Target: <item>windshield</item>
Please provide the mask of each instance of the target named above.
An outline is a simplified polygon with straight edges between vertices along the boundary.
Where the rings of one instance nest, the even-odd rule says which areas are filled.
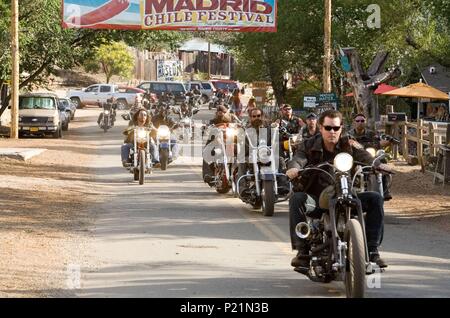
[[[62,99],[61,100],[60,98],[59,103],[66,108],[68,108],[70,106],[68,100]]]
[[[51,110],[56,109],[56,106],[53,98],[49,97],[36,97],[32,96],[34,97],[20,97],[19,100],[19,109],[46,109]]]
[[[167,86],[167,91],[172,92],[183,93],[185,92],[185,88],[184,87],[182,84],[175,84],[168,83]]]

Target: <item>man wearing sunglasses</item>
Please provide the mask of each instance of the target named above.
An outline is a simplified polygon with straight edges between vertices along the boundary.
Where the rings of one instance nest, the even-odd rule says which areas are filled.
[[[281,118],[276,122],[281,126],[282,126],[286,127],[289,133],[292,134],[297,134],[301,131],[300,130],[305,124],[302,119],[294,115],[293,116],[293,111],[291,106],[287,104],[285,104],[281,109]]]
[[[354,128],[348,134],[353,138],[366,149],[372,147],[378,150],[391,144],[391,142],[386,140],[381,139],[374,131],[367,129],[366,125],[367,121],[364,114],[357,114],[354,118],[353,124]],[[388,201],[392,199],[392,196],[390,191],[391,183],[391,175],[383,175],[384,200]],[[388,163],[385,160],[384,163]]]
[[[298,237],[295,232],[295,227],[298,223],[306,221],[306,215],[313,217],[320,217],[321,213],[318,203],[321,192],[332,183],[325,174],[317,171],[309,171],[298,178],[300,169],[310,166],[314,166],[326,162],[333,162],[334,157],[341,152],[346,152],[353,156],[354,160],[371,165],[373,160],[368,152],[352,145],[348,136],[342,136],[342,114],[334,110],[328,110],[321,114],[319,121],[320,134],[304,141],[300,144],[293,158],[288,164],[289,170],[285,173],[294,182],[294,193],[289,200],[290,230],[292,248],[298,251],[297,256],[292,259],[291,266],[296,267],[309,267],[310,258],[309,253],[309,247],[306,241]],[[378,247],[381,243],[383,235],[384,212],[382,196],[375,192],[366,192],[358,195],[364,212],[367,212],[366,229],[370,260],[382,268],[387,266],[384,260],[380,258]],[[385,166],[381,168],[388,170]]]
[[[354,117],[353,126],[354,128],[348,134],[353,137],[356,141],[365,147],[365,148],[372,147],[378,150],[382,147],[389,146],[390,142],[385,140],[381,140],[377,134],[371,130],[367,129],[366,125],[367,121],[366,116],[362,114],[358,114]]]

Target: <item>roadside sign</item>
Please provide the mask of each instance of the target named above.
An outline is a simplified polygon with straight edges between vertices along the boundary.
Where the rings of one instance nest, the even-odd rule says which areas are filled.
[[[317,105],[317,96],[315,95],[305,95],[304,98],[303,103],[303,107],[306,108],[315,108]]]

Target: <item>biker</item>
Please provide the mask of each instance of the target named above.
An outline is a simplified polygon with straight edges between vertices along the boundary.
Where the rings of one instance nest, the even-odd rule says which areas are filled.
[[[233,122],[233,119],[229,111],[224,105],[221,105],[217,107],[217,108],[215,117],[209,122],[209,126],[213,125],[217,125],[231,123]],[[212,168],[213,170],[212,163],[208,164],[203,158],[202,174],[204,182],[209,183],[212,177]],[[215,139],[215,135],[210,135],[212,136],[209,136],[207,141],[205,145],[205,147]]]
[[[116,119],[116,114],[117,104],[115,101],[114,97],[110,97],[112,98],[107,99],[106,104],[102,104],[101,102],[98,102],[99,107],[105,108],[107,110],[111,111],[111,117],[112,123],[114,123]],[[99,126],[104,116],[104,111],[99,114],[99,115],[97,122]]]
[[[151,121],[151,116],[147,112],[145,108],[142,108],[135,113],[129,126],[125,129],[123,133],[126,137],[125,138],[124,143],[121,147],[121,154],[122,164],[124,168],[130,165],[129,159],[130,151],[134,146],[134,129],[138,127],[144,127],[151,132],[156,130]],[[150,140],[150,153],[152,157],[152,161],[155,163],[159,163],[159,156],[154,143],[153,144],[153,140]]]
[[[355,127],[349,131],[349,135],[352,137],[365,148],[373,147],[377,150],[381,149],[384,147],[391,145],[391,141],[383,140],[374,131],[370,130],[366,127],[367,120],[364,114],[357,114],[354,117],[353,126]],[[387,175],[383,175],[382,180],[383,181],[384,197],[385,201],[391,200],[392,198],[390,191],[391,181],[390,183],[391,176]],[[386,161],[383,162],[386,163]]]
[[[281,118],[276,121],[280,126],[283,126],[283,120],[286,124],[287,122],[286,127],[288,131],[288,133],[293,134],[297,134],[301,131],[300,130],[305,124],[302,119],[294,115],[293,114],[292,107],[288,104],[286,104],[282,106],[281,111]]]
[[[263,110],[259,108],[253,108],[249,113],[249,122],[245,128],[248,132],[248,129],[253,129],[256,133],[257,141],[259,145],[261,140],[266,140],[268,146],[271,146],[271,128],[274,127],[270,122],[266,120]],[[245,151],[244,156],[245,162],[238,162],[238,176],[237,180],[246,173],[247,166],[249,163],[249,153],[250,155],[249,142],[247,136],[245,138]],[[260,128],[264,128],[268,130],[265,136],[260,136]],[[239,187],[243,190],[244,190],[244,187]],[[237,159],[240,159],[239,155]]]
[[[342,135],[342,114],[335,110],[327,110],[320,115],[319,122],[320,133],[302,142],[298,148],[293,159],[288,163],[289,170],[285,173],[292,181],[299,176],[300,169],[310,165],[314,166],[326,162],[332,161],[338,153],[346,152],[352,155],[355,160],[372,165],[373,158],[368,152],[352,145],[349,141],[349,137]],[[295,184],[294,193],[289,200],[290,230],[292,248],[298,252],[291,262],[292,267],[309,267],[309,248],[306,241],[298,237],[295,232],[295,226],[300,222],[306,221],[305,213],[313,217],[319,217],[321,211],[318,207],[318,199],[322,191],[330,184],[330,180],[322,172],[312,171],[305,175],[301,175]],[[366,226],[367,239],[370,261],[376,263],[380,268],[387,267],[386,262],[379,255],[378,248],[381,243],[383,235],[384,217],[383,199],[378,192],[364,192],[358,194],[363,211],[367,213]],[[382,163],[379,168],[385,170],[391,170]]]
[[[299,140],[304,140],[312,137],[320,133],[319,129],[317,125],[317,116],[315,113],[311,113],[307,115],[306,120],[306,125],[302,127],[299,133]]]
[[[151,120],[153,124],[156,129],[152,134],[152,136],[156,141],[157,134],[157,130],[161,125],[165,125],[169,127],[170,131],[171,131],[179,127],[179,124],[175,122],[172,118],[169,117],[170,107],[162,107],[157,110],[157,111],[155,115]],[[178,157],[179,147],[177,142],[176,139],[171,139],[172,155],[172,160],[174,160]]]

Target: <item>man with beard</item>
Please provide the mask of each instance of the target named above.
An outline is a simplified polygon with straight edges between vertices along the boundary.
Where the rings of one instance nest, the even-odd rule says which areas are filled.
[[[249,159],[250,151],[249,142],[260,144],[263,140],[268,146],[271,146],[271,129],[272,127],[266,119],[262,110],[258,108],[253,108],[249,113],[249,122],[246,127],[245,146],[244,162],[239,162],[242,156],[238,156],[238,181],[241,176],[245,175],[249,164],[251,164]],[[240,189],[244,191],[244,187],[241,186]],[[259,135],[262,133],[264,135]]]
[[[233,122],[231,115],[226,107],[220,104],[217,108],[215,117],[209,122],[209,126],[214,126],[222,124],[225,124]],[[210,183],[212,179],[213,164],[208,162],[203,159],[202,172],[203,179],[205,183]],[[213,141],[214,141],[215,137],[212,133],[208,138],[207,143],[206,141],[205,147]]]

